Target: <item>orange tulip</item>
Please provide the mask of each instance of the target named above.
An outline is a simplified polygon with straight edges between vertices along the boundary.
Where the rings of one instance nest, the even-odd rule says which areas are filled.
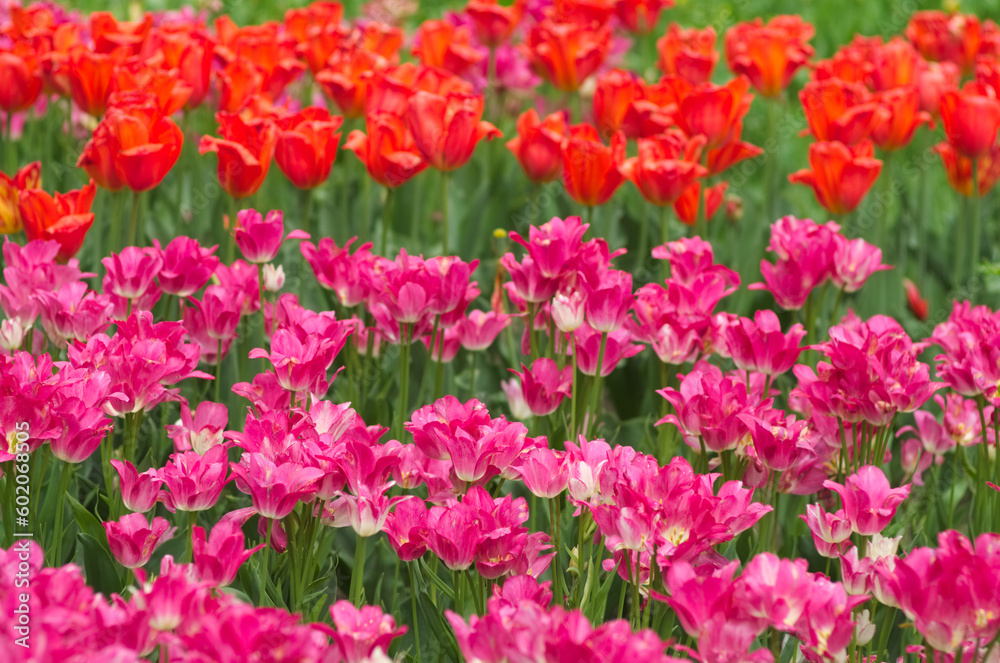
[[[707,138],[707,149],[715,149],[731,141],[744,116],[748,112],[753,96],[748,93],[749,83],[747,79],[738,77],[721,86],[710,83],[701,84],[680,92],[680,99],[675,119],[679,127],[689,136],[702,135]],[[679,87],[682,91],[686,86],[683,82],[675,79],[674,83],[680,83]]]
[[[151,29],[153,21],[153,15],[147,12],[141,22],[119,22],[110,12],[100,11],[90,14],[90,30],[94,45],[95,52],[102,54],[110,53],[120,48],[124,48],[130,55],[138,54]]]
[[[871,56],[872,68],[867,80],[869,85],[873,90],[882,91],[910,85],[916,83],[919,71],[926,66],[926,62],[915,48],[908,41],[896,36],[885,45],[880,45],[873,49]]]
[[[934,117],[938,117],[940,113],[940,105],[942,96],[945,91],[958,87],[961,77],[961,72],[956,64],[949,62],[930,63],[918,73],[917,82],[920,98],[920,104],[921,110],[928,112]]]
[[[627,159],[620,167],[622,175],[636,186],[645,199],[658,206],[672,205],[679,199],[686,189],[699,178],[707,175],[709,171],[698,163],[705,141],[704,137],[700,136],[694,139],[687,139],[681,131],[674,130],[658,136],[638,140],[638,156]]]
[[[706,161],[710,175],[718,175],[744,160],[755,158],[764,152],[762,148],[740,140],[742,126],[739,126],[730,141],[719,148],[708,151]]]
[[[918,320],[923,321],[927,319],[929,312],[929,304],[927,300],[923,298],[917,286],[909,279],[904,279],[903,282],[908,306],[910,310]]]
[[[186,110],[196,108],[203,102],[209,91],[211,80],[211,67],[214,55],[214,41],[205,30],[175,23],[162,26],[154,31],[148,43],[154,44],[156,49],[163,57],[163,65],[165,69],[176,69],[179,78],[192,89],[185,105]]]
[[[889,151],[898,150],[910,143],[917,128],[923,124],[930,124],[932,120],[930,114],[920,110],[920,97],[916,85],[908,85],[877,94],[878,109],[875,116],[871,137],[880,148]]]
[[[20,192],[29,189],[39,189],[41,185],[41,163],[36,161],[25,166],[12,178],[4,173],[0,172],[0,234],[9,234],[18,232],[23,228],[19,207],[19,200]]]
[[[78,108],[94,117],[99,117],[104,114],[115,68],[124,62],[127,53],[123,48],[106,54],[92,52],[80,43],[70,50],[68,68],[71,93],[74,102]]]
[[[70,50],[79,43],[82,26],[74,23],[65,23],[58,26],[51,34],[47,40],[46,48],[39,55],[39,61],[42,71],[45,92],[56,94],[62,97],[68,97],[72,94],[68,68],[70,56]]]
[[[228,64],[238,61],[247,61],[257,66],[259,72],[263,77],[260,90],[272,100],[277,100],[288,84],[298,78],[306,68],[305,64],[298,60],[295,54],[294,43],[280,38],[280,24],[273,22],[238,28],[226,17],[221,17],[215,22],[219,42],[215,50],[216,55]]]
[[[659,21],[659,16],[662,9],[675,6],[673,0],[617,0],[615,8],[619,20],[629,32],[639,35],[649,34],[655,29]]]
[[[158,66],[162,61],[162,55],[158,52],[156,57],[150,62],[137,58],[131,58],[114,70],[110,96],[137,91],[152,94],[156,99],[162,113],[169,116],[176,112],[186,105],[192,93],[192,87],[180,78],[177,70],[166,70]]]
[[[626,113],[633,102],[642,99],[645,95],[645,83],[641,78],[632,72],[620,69],[614,69],[605,73],[598,78],[593,100],[593,110],[596,125],[601,135],[609,136],[622,128],[623,123]]]
[[[388,66],[387,60],[376,53],[355,47],[337,49],[328,59],[328,68],[321,71],[314,78],[327,95],[334,101],[345,117],[356,118],[364,115],[375,72],[384,69]]]
[[[608,23],[615,10],[616,0],[554,0],[551,5],[545,11],[547,19],[556,22],[570,22],[589,26],[604,25]]]
[[[222,187],[232,198],[241,199],[255,194],[267,176],[276,140],[276,128],[273,122],[269,120],[248,122],[235,113],[218,112],[216,116],[222,138],[202,136],[199,146],[200,153],[215,152],[218,156],[217,174]]]
[[[398,63],[398,52],[404,42],[404,35],[402,29],[388,24],[372,21],[359,28],[355,27],[355,31],[360,33],[356,36],[358,46],[363,49],[378,54],[391,63]]]
[[[516,157],[531,182],[542,183],[554,181],[562,174],[562,153],[563,145],[569,132],[568,115],[567,111],[559,111],[550,115],[542,121],[534,108],[530,108],[519,116],[517,123],[517,136],[505,145]]]
[[[950,144],[942,141],[933,148],[941,157],[949,183],[956,191],[965,196],[973,196],[973,185],[972,160],[962,155]],[[989,192],[1000,178],[1000,145],[994,144],[990,151],[977,159],[978,177],[978,196],[984,196]]]
[[[810,145],[809,154],[810,170],[801,170],[789,175],[789,183],[811,185],[820,204],[833,214],[846,214],[856,209],[881,172],[882,162],[873,158],[874,145],[867,139],[852,148],[840,142],[817,142]]]
[[[705,189],[702,195],[702,185],[701,181],[696,181],[688,187],[674,205],[674,210],[678,220],[689,226],[694,226],[697,222],[700,206],[704,204],[704,217],[706,222],[712,219],[724,201],[725,192],[728,188],[728,182],[721,182]]]
[[[221,112],[238,113],[249,104],[252,98],[263,93],[266,75],[260,66],[248,60],[236,59],[217,72],[219,84],[219,108]]]
[[[690,28],[683,28],[672,22],[664,36],[657,41],[657,48],[659,55],[657,66],[667,76],[678,76],[695,85],[709,81],[720,54],[715,50],[716,32],[710,25],[704,29]]]
[[[96,187],[92,181],[80,189],[61,194],[56,193],[54,197],[40,189],[32,189],[21,191],[19,199],[19,209],[24,226],[25,233],[29,241],[36,239],[57,241],[61,246],[56,258],[57,262],[64,263],[77,254],[94,220],[94,215],[90,211],[96,192]]]
[[[905,32],[907,38],[926,59],[933,62],[946,61],[953,62],[965,73],[971,73],[982,44],[981,26],[978,18],[971,14],[949,14],[936,10],[914,12]]]
[[[28,42],[20,41],[14,43],[11,48],[0,49],[0,108],[8,114],[18,112],[30,107],[34,104],[42,90],[42,73],[34,50]]]
[[[428,167],[428,163],[423,158],[417,149],[413,138],[401,117],[392,113],[377,112],[368,114],[366,118],[367,134],[360,131],[352,131],[348,137],[344,147],[351,150],[365,166],[370,176],[378,183],[389,188],[397,188]]]
[[[456,75],[464,74],[470,67],[483,59],[484,55],[472,46],[469,30],[463,27],[457,27],[447,21],[439,20],[428,20],[420,25],[417,36],[418,44],[413,48],[413,53],[425,66],[442,68]]]
[[[621,122],[621,129],[625,134],[627,138],[644,138],[654,136],[662,133],[669,127],[675,125],[674,116],[679,100],[676,87],[668,82],[644,85],[642,98],[634,99],[628,104]]]
[[[977,158],[983,156],[993,148],[1000,130],[1000,103],[993,88],[983,83],[969,82],[960,91],[954,90],[945,91],[942,95],[940,109],[942,122],[948,139],[959,153],[970,158]]]
[[[509,40],[523,18],[525,6],[525,0],[517,0],[510,6],[504,6],[493,0],[470,0],[465,8],[465,12],[472,22],[477,39],[485,45],[494,48]]]
[[[330,115],[326,108],[311,106],[279,120],[277,139],[275,149],[275,160],[281,170],[295,186],[301,189],[311,189],[323,183],[329,176],[332,165],[335,159],[340,137],[338,131],[343,122],[343,118]]]
[[[818,141],[838,141],[852,146],[870,135],[878,106],[872,99],[870,94],[861,84],[845,82],[839,79],[829,79],[808,82],[798,94],[809,126],[809,131],[802,134],[811,133]]]
[[[726,57],[730,68],[735,74],[747,76],[754,88],[766,97],[776,97],[785,89],[798,69],[805,65],[814,52],[806,42],[811,39],[815,31],[812,25],[804,21],[798,16],[776,16],[765,25],[760,18],[734,26],[727,31],[725,43]]]
[[[503,135],[493,124],[481,120],[484,104],[482,95],[462,93],[437,94],[420,90],[410,97],[406,118],[417,148],[427,162],[433,167],[444,172],[450,172],[459,168],[469,160],[478,142],[484,138],[491,140]]]
[[[816,62],[812,74],[814,80],[821,81],[834,78],[851,83],[866,83],[873,69],[872,58],[876,46],[875,41],[881,42],[877,37],[871,38],[857,35],[851,43],[842,47],[829,59]]]
[[[578,203],[588,206],[602,205],[608,201],[624,180],[619,168],[624,162],[626,154],[626,139],[623,133],[619,132],[611,136],[611,146],[605,146],[601,141],[596,128],[588,124],[571,126],[569,136],[563,150],[563,181],[568,194]]]
[[[287,10],[284,17],[284,29],[297,41],[301,43],[308,41],[316,32],[324,30],[331,26],[338,26],[343,18],[344,10],[343,5],[339,2],[318,0],[303,8],[296,8]]]
[[[611,41],[610,27],[606,25],[594,28],[576,23],[556,23],[549,20],[544,20],[531,27],[524,49],[534,70],[563,92],[575,92],[584,81],[600,67],[610,51]]]
[[[23,40],[29,40],[39,36],[49,36],[56,28],[55,16],[51,7],[41,3],[36,3],[24,8],[13,3],[9,7],[9,14],[10,23],[8,27],[8,34],[14,41]]]

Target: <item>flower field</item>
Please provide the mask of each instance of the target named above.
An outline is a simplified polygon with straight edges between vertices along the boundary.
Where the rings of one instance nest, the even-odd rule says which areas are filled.
[[[271,662],[698,663],[1000,663],[1000,207],[1000,30],[996,2],[934,8],[918,2],[575,0],[424,2],[203,3],[196,7],[0,2],[0,433],[0,661],[215,663]]]

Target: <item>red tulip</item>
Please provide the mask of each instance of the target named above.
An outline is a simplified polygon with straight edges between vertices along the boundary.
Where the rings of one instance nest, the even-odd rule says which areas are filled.
[[[563,151],[563,181],[568,194],[578,203],[588,206],[602,205],[607,202],[622,183],[624,178],[619,170],[625,159],[626,141],[624,134],[619,131],[612,136],[610,148],[601,142],[597,131],[592,125],[583,124],[570,127],[570,134]]]
[[[14,42],[12,47],[0,49],[0,107],[7,114],[21,111],[33,105],[41,92],[43,83],[40,67],[34,50],[30,44],[24,41]]]
[[[678,126],[689,136],[702,135],[707,138],[707,149],[715,149],[732,140],[749,108],[753,96],[748,93],[749,83],[747,79],[741,77],[732,80],[722,86],[707,83],[691,87],[681,95],[678,110],[675,117]],[[681,81],[674,79],[674,83],[680,83],[681,88],[688,87]]]
[[[65,23],[58,26],[52,33],[49,39],[50,50],[40,55],[39,60],[42,71],[44,86],[44,90],[58,95],[62,97],[69,97],[71,93],[70,77],[68,67],[71,49],[79,43],[82,26],[74,23]]]
[[[191,88],[191,93],[185,105],[188,110],[198,107],[204,100],[210,90],[211,72],[214,50],[214,40],[203,30],[181,23],[173,23],[157,27],[148,43],[157,44],[157,51],[163,55],[163,63],[166,69],[176,69],[179,78]]]
[[[871,141],[864,141],[853,147],[837,142],[817,142],[810,145],[809,154],[810,170],[801,170],[789,175],[789,183],[811,185],[820,204],[833,214],[846,214],[856,209],[881,172],[882,162],[873,158],[873,145]]]
[[[720,174],[744,160],[757,157],[764,152],[762,148],[740,140],[742,126],[739,126],[730,141],[721,147],[713,150],[708,150],[706,164],[710,175]]]
[[[679,76],[694,85],[710,81],[713,71],[720,54],[715,50],[716,32],[710,25],[702,30],[695,28],[683,28],[672,22],[664,36],[657,41],[657,48],[659,55],[657,66],[667,76]]]
[[[570,22],[582,25],[603,25],[609,22],[615,10],[616,0],[553,0],[550,7],[544,10],[547,19],[556,22]]]
[[[247,106],[252,98],[263,93],[266,75],[258,65],[248,60],[236,59],[217,71],[217,75],[219,86],[219,112],[237,113]]]
[[[838,141],[848,145],[853,145],[865,139],[870,135],[878,105],[872,101],[870,93],[861,84],[845,82],[839,79],[829,79],[820,81],[809,81],[798,94],[809,126],[809,132],[819,141]]]
[[[56,258],[58,262],[64,263],[77,254],[94,220],[94,215],[90,211],[96,192],[96,188],[92,180],[89,184],[79,189],[62,194],[56,193],[54,197],[39,189],[31,189],[20,192],[19,201],[19,209],[24,226],[24,230],[28,240],[55,240],[61,245]]]
[[[973,196],[973,187],[972,160],[958,152],[950,143],[942,142],[933,148],[941,157],[949,183],[956,191],[965,196]],[[1000,178],[1000,144],[994,144],[986,154],[977,158],[978,176],[978,196],[984,196],[989,192]]]
[[[110,53],[120,48],[124,48],[130,55],[137,54],[150,31],[153,23],[153,15],[149,13],[145,14],[141,22],[119,22],[110,12],[101,11],[90,14],[90,31],[94,44],[95,52],[103,54]]]
[[[238,114],[219,112],[216,116],[222,138],[202,136],[199,146],[200,153],[215,152],[218,156],[217,174],[222,187],[231,197],[239,199],[249,197],[259,189],[268,172],[276,140],[276,126],[270,121],[245,122]]]
[[[355,47],[346,47],[334,51],[327,62],[328,67],[316,74],[315,79],[324,91],[336,104],[345,117],[356,118],[364,116],[369,95],[375,72],[388,67],[388,60],[374,52]]]
[[[477,39],[485,45],[494,48],[509,40],[523,18],[525,6],[525,0],[517,0],[510,6],[502,6],[494,0],[470,0],[465,8],[465,12],[472,22]]]
[[[286,32],[293,36],[298,42],[306,42],[317,30],[324,30],[330,26],[337,26],[343,18],[344,8],[340,2],[325,0],[315,0],[305,7],[286,10],[283,22]]]
[[[126,56],[126,50],[119,50],[106,54],[95,53],[79,43],[70,50],[68,68],[71,93],[74,102],[78,108],[94,117],[101,117],[105,111],[115,68],[123,62]]]
[[[27,165],[17,172],[13,178],[0,171],[0,234],[8,234],[20,232],[23,228],[19,207],[20,192],[29,189],[39,189],[41,185],[41,163],[36,161]]]
[[[904,285],[908,306],[916,318],[921,321],[925,321],[928,317],[929,307],[927,300],[922,297],[920,292],[916,285],[909,279],[904,279]]]
[[[275,149],[275,160],[281,170],[295,186],[301,189],[311,189],[323,183],[329,176],[332,165],[335,159],[340,137],[338,131],[344,120],[338,116],[331,117],[326,108],[312,106],[279,120],[277,139]]]
[[[573,93],[606,59],[611,47],[611,28],[606,25],[594,28],[576,23],[560,23],[544,20],[533,26],[529,32],[524,48],[534,70],[553,84],[558,90]]]
[[[614,69],[605,73],[598,78],[593,100],[594,120],[601,135],[608,136],[621,129],[626,114],[633,102],[642,99],[645,95],[645,83],[640,77],[629,71],[618,69]]]
[[[561,111],[551,114],[542,122],[534,108],[530,108],[519,117],[517,123],[517,136],[508,142],[506,146],[515,155],[529,179],[533,182],[540,183],[555,181],[562,173],[562,147],[569,132],[568,113]]]
[[[867,81],[872,90],[883,91],[916,83],[920,71],[925,68],[927,63],[909,42],[899,37],[895,37],[886,44],[877,46],[871,54],[871,71],[867,77]]]
[[[813,37],[815,31],[812,25],[795,16],[775,16],[765,25],[759,17],[753,21],[736,25],[727,32],[725,43],[726,58],[734,74],[747,76],[754,88],[767,97],[775,97],[785,89],[798,69],[805,65],[814,52],[806,42]]]
[[[955,90],[946,91],[942,94],[940,109],[942,122],[949,141],[959,153],[970,158],[981,157],[991,150],[995,143],[1000,125],[1000,103],[993,88],[982,83],[971,82],[965,85],[961,91]]]
[[[640,35],[648,34],[655,29],[659,21],[659,15],[662,9],[674,6],[674,0],[617,0],[615,8],[618,19],[629,32]]]
[[[694,226],[698,220],[699,206],[704,205],[703,213],[706,221],[711,219],[722,205],[726,189],[728,188],[728,182],[721,182],[706,189],[702,198],[702,185],[701,181],[696,181],[688,187],[674,205],[674,210],[678,220],[687,225]]]
[[[467,28],[455,26],[447,21],[439,20],[426,20],[419,28],[417,37],[419,44],[413,49],[413,53],[425,66],[442,68],[456,75],[464,74],[470,67],[483,59],[484,55],[472,46],[470,33]]]
[[[930,63],[918,73],[917,84],[919,90],[921,110],[926,111],[936,118],[940,113],[940,105],[942,96],[945,91],[958,87],[962,75],[956,64],[949,62],[942,63]]]
[[[300,76],[307,66],[295,56],[294,41],[282,39],[279,34],[279,24],[272,22],[257,26],[236,27],[228,17],[221,17],[215,22],[219,42],[215,50],[216,55],[227,65],[237,61],[242,61],[256,65],[259,73],[262,77],[261,92],[273,101],[279,98],[287,85]]]
[[[698,179],[708,174],[708,170],[698,163],[705,139],[700,136],[694,139],[686,139],[680,131],[675,131],[654,137],[638,140],[638,156],[625,160],[620,169],[622,175],[636,186],[645,199],[658,206],[672,205],[679,199],[686,189]]]
[[[835,78],[850,83],[865,83],[872,73],[875,50],[881,45],[881,37],[865,37],[857,34],[850,43],[841,47],[830,59],[819,61],[814,64],[813,79],[819,81]]]
[[[971,73],[982,42],[980,20],[973,14],[949,14],[936,10],[914,12],[905,32],[907,38],[927,60],[934,62],[947,61],[955,63],[966,73]]]
[[[871,136],[877,146],[888,151],[894,151],[906,146],[911,141],[916,130],[922,124],[930,124],[932,120],[930,114],[919,110],[920,104],[919,92],[914,84],[885,91],[877,95],[878,109],[876,113]]]
[[[491,124],[481,120],[484,104],[482,95],[450,93],[445,96],[419,90],[408,101],[407,122],[417,148],[424,158],[432,167],[445,172],[456,170],[469,160],[478,142],[483,138],[492,139],[503,135]]]
[[[192,87],[180,79],[176,70],[165,70],[156,66],[151,66],[141,59],[135,58],[127,61],[115,69],[108,99],[109,105],[113,105],[111,99],[118,95],[136,92],[147,93],[154,96],[162,113],[169,116],[178,111],[187,104],[192,92]]]
[[[360,28],[361,34],[358,46],[362,49],[378,54],[394,65],[399,62],[398,52],[404,41],[404,35],[401,28],[375,21],[371,21]]]
[[[400,116],[384,112],[368,113],[366,120],[367,135],[360,131],[352,131],[344,145],[345,149],[350,149],[365,166],[370,176],[378,183],[389,188],[397,188],[426,168],[430,165],[422,158],[404,121]]]

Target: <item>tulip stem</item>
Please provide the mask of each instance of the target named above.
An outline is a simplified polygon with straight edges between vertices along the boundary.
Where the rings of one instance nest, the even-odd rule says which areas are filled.
[[[954,263],[954,285],[956,288],[967,275],[966,254],[967,244],[969,239],[968,234],[968,222],[967,218],[968,208],[968,198],[965,196],[961,196],[961,208],[959,212],[955,236],[956,242],[956,251]]]
[[[972,204],[973,208],[972,221],[971,244],[971,252],[970,267],[974,276],[979,267],[981,252],[981,202],[982,198],[979,189],[979,160],[976,158],[972,160]]]
[[[217,357],[215,374],[214,399],[216,403],[220,403],[221,387],[220,388],[221,381],[221,369],[223,357],[222,354],[222,340],[220,337],[217,341]]]
[[[4,138],[5,142],[4,146],[8,165],[8,172],[14,174],[17,170],[17,161],[16,148],[12,136],[12,112],[6,112],[6,128],[4,134]]]
[[[442,215],[442,256],[448,256],[449,229],[449,215],[448,192],[448,185],[450,173],[442,171],[441,176]]]
[[[267,518],[265,544],[263,551],[263,557],[261,563],[261,605],[268,605],[267,592],[266,588],[269,574],[269,556],[271,545],[273,526],[273,519]]]
[[[592,418],[587,425],[588,433],[592,424],[596,430],[596,423],[598,416],[598,411],[603,372],[603,362],[607,345],[608,333],[602,332],[595,375],[592,387],[589,411],[592,413]]]
[[[193,563],[193,540],[194,534],[193,530],[196,525],[198,511],[188,511],[187,516],[188,523],[186,542],[187,547],[186,556],[187,563]]]
[[[886,616],[882,623],[879,636],[878,647],[875,653],[879,657],[874,660],[879,660],[885,651],[887,646],[891,628],[895,619],[897,608],[886,606]]]
[[[475,384],[477,361],[478,352],[472,352],[471,365],[471,370],[469,386],[469,390],[470,398],[473,398],[476,392],[475,388]]]
[[[362,603],[363,593],[363,580],[367,541],[367,537],[363,537],[359,536],[358,538],[354,560],[350,590],[350,599],[354,606],[360,608]]]
[[[228,221],[228,240],[226,250],[226,264],[231,266],[235,259],[235,251],[236,247],[235,238],[235,232],[238,209],[238,202],[236,198],[230,196],[230,213]]]
[[[113,200],[112,222],[110,232],[111,253],[120,253],[121,249],[122,218],[125,200],[125,196],[123,191],[112,192]]]
[[[139,233],[137,228],[139,220],[139,214],[141,191],[133,191],[132,206],[129,224],[128,246],[136,246],[136,240]]]
[[[420,650],[419,623],[419,618],[417,608],[417,586],[414,569],[416,562],[412,561],[407,564],[409,572],[411,595],[411,608],[412,612],[415,642],[415,660],[419,663],[421,659]]]
[[[54,549],[53,564],[56,566],[62,566],[62,560],[63,527],[65,506],[65,497],[68,492],[69,484],[72,473],[72,465],[67,462],[61,462],[59,470],[60,479],[59,482],[59,488],[55,519],[55,527],[53,531],[54,537]]]
[[[391,220],[391,206],[394,189],[387,187],[382,213],[382,221],[380,247],[380,255],[385,256],[387,248],[387,242],[388,230]]]
[[[551,498],[549,501],[550,526],[552,530],[552,537],[555,548],[555,552],[552,563],[553,581],[553,594],[557,605],[564,606],[563,575],[560,562],[560,512],[558,498]]]
[[[309,232],[310,217],[311,213],[313,194],[313,189],[305,189],[304,194],[303,208],[301,225],[302,231]]]
[[[573,345],[572,354],[571,398],[571,417],[570,440],[576,443],[577,409],[578,400],[577,395],[577,350],[575,333],[570,333],[571,339]]]
[[[143,414],[142,410],[132,413],[125,414],[125,434],[124,459],[136,464],[138,463],[137,453],[138,435]]]
[[[409,323],[402,323],[401,349],[401,363],[400,392],[399,401],[397,407],[397,423],[395,432],[397,439],[401,439],[404,434],[403,423],[405,419],[405,412],[407,408],[408,398],[410,358],[409,327]]]

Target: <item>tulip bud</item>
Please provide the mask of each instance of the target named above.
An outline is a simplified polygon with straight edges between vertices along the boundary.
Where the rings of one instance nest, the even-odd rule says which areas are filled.
[[[875,625],[871,622],[869,610],[865,609],[858,614],[856,620],[855,635],[856,641],[859,646],[865,646],[872,640],[876,629]]]
[[[7,351],[12,351],[20,348],[23,342],[25,334],[31,328],[25,329],[17,319],[4,319],[0,325],[0,347]]]
[[[560,291],[554,297],[551,308],[551,314],[556,327],[562,332],[571,333],[577,329],[583,324],[585,313],[585,295],[580,289],[570,292]]]
[[[530,419],[533,415],[523,395],[519,380],[515,379],[501,382],[501,386],[506,396],[511,413],[514,418],[523,421]]]
[[[281,290],[285,282],[285,275],[283,270],[283,266],[279,265],[276,267],[272,264],[268,263],[263,266],[264,287],[267,292],[277,292]]]
[[[727,196],[724,201],[724,208],[727,221],[734,223],[739,222],[743,216],[743,201],[741,197],[737,196]]]

